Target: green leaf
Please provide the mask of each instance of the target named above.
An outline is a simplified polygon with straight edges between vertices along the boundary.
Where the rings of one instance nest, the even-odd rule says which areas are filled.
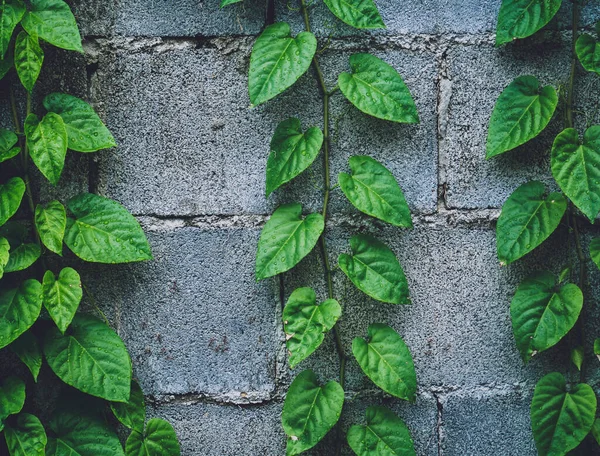
[[[357,288],[376,300],[394,304],[410,304],[408,285],[405,275],[394,253],[383,243],[368,235],[356,235],[349,240],[353,255],[341,254],[339,258],[339,266]]]
[[[580,372],[584,359],[584,347],[582,346],[577,346],[571,350],[570,358],[572,362],[577,368]]]
[[[76,255],[85,261],[103,263],[124,263],[142,261],[152,259],[150,247],[144,233],[137,220],[118,202],[93,194],[81,194],[71,199],[68,203],[68,207],[76,219],[69,218],[67,222],[67,231],[65,237],[65,243]]]
[[[25,243],[11,249],[9,253],[9,260],[4,268],[4,272],[15,272],[27,269],[39,259],[41,255],[41,249],[37,244]]]
[[[26,394],[25,383],[20,379],[11,375],[10,377],[5,378],[0,386],[0,432],[4,427],[4,421],[10,416],[20,412],[24,405]]]
[[[416,375],[411,353],[399,334],[387,325],[377,323],[369,325],[367,341],[359,337],[353,340],[352,351],[363,372],[382,390],[398,398],[414,402],[416,397]]]
[[[519,286],[510,304],[510,311],[515,339],[523,361],[527,363],[534,355],[555,345],[571,330],[577,321],[583,305],[583,295],[580,289],[574,284],[566,284],[558,289],[555,277],[549,272],[545,271],[533,274],[524,280]]]
[[[311,214],[302,220],[301,214],[302,208],[300,204],[294,203],[280,206],[273,214],[262,230],[258,246],[256,258],[256,275],[258,280],[273,276],[291,269],[314,248],[324,228],[324,221],[321,214]]]
[[[26,187],[24,181],[18,177],[13,177],[4,184],[0,185],[0,226],[4,225],[17,211],[20,206],[23,196],[24,196]]]
[[[541,182],[531,181],[517,188],[504,204],[496,226],[497,242],[497,253],[501,264],[509,264],[533,250],[549,237],[558,226],[567,208],[566,198],[560,193],[551,193],[544,198],[545,188]]]
[[[298,375],[291,384],[285,399],[282,415],[282,422],[284,430],[287,436],[287,456],[297,455],[315,446],[329,431],[336,424],[340,417],[344,401],[344,392],[339,383],[332,381],[321,387],[316,376],[312,370],[305,370]]]
[[[600,418],[596,418],[592,427],[591,432],[598,445],[600,445]]]
[[[77,51],[83,53],[81,39],[75,18],[72,13],[68,5],[63,0],[30,0],[30,9],[23,18],[22,23],[23,28],[32,35],[36,35],[43,40],[57,47],[64,49]]]
[[[10,345],[11,349],[28,368],[33,376],[35,382],[36,382],[43,362],[41,349],[36,338],[31,331],[26,331]]]
[[[79,314],[74,317],[69,332],[64,335],[56,328],[50,328],[45,335],[43,346],[45,356],[50,367],[61,380],[85,393],[111,401],[120,402],[125,402],[129,399],[131,379],[131,361],[124,344],[116,333],[103,322],[89,315]]]
[[[20,151],[20,147],[13,147],[18,143],[18,138],[16,134],[12,131],[0,128],[0,163],[1,163],[17,155]]]
[[[286,344],[290,354],[289,362],[291,369],[312,354],[321,344],[324,339],[324,333],[332,329],[341,315],[341,307],[335,299],[328,299],[320,305],[316,304],[316,296],[314,291],[309,287],[295,289],[290,296],[283,311],[284,328],[286,335]]]
[[[491,158],[513,149],[527,142],[537,136],[548,125],[555,111],[558,101],[556,90],[551,86],[540,87],[539,81],[534,76],[522,76],[517,78],[506,87],[497,100],[490,121],[486,145],[486,158]]]
[[[581,64],[585,70],[599,74],[600,74],[600,44],[595,38],[588,34],[582,34],[578,39],[576,43],[576,53]]]
[[[598,268],[600,269],[600,237],[596,237],[591,240],[589,248],[591,258]]]
[[[294,84],[308,69],[316,52],[317,42],[313,34],[309,32],[299,33],[296,38],[292,38],[290,27],[286,22],[279,22],[265,28],[254,44],[251,55],[248,81],[250,101],[255,106],[265,102],[281,93]]]
[[[345,23],[357,29],[375,29],[386,28],[376,6],[372,0],[323,0],[331,12],[338,18]]]
[[[25,125],[25,133],[30,155],[33,161],[45,177],[53,184],[57,184],[63,169],[67,148],[67,134],[64,122],[58,114],[48,112],[40,122],[38,118],[35,114],[31,114],[26,118]]]
[[[9,261],[9,257],[10,245],[7,239],[3,237],[0,237],[0,278],[2,278],[4,274],[4,270]]]
[[[75,151],[82,152],[92,152],[113,147],[115,147],[116,143],[112,135],[91,106],[83,100],[67,94],[57,93],[52,93],[44,98],[43,105],[49,111],[60,115],[65,124],[68,138],[68,148]]]
[[[20,0],[4,0],[0,6],[0,59],[4,59],[7,51],[15,28],[22,18],[26,10],[24,3]]]
[[[9,49],[4,57],[4,59],[0,59],[0,80],[2,80],[14,66],[14,46],[9,45]],[[1,160],[2,154],[0,154],[0,161],[4,161]]]
[[[316,127],[311,127],[303,134],[300,121],[293,117],[280,123],[276,129],[270,145],[270,154],[268,158],[266,176],[266,197],[278,188],[300,174],[310,166],[318,155],[323,142],[323,135],[320,129]]]
[[[41,422],[36,416],[27,413],[23,413],[18,415],[16,422],[14,426],[6,426],[4,433],[9,452],[11,456],[45,456],[45,450],[47,442],[47,438],[45,430]]]
[[[36,280],[30,279],[25,281],[17,288],[0,291],[0,348],[3,348],[15,340],[28,329],[30,328],[37,319],[41,310],[42,300],[42,285]]]
[[[349,165],[353,174],[340,173],[338,178],[341,189],[348,199],[359,211],[399,227],[412,227],[411,214],[403,193],[392,173],[379,162],[367,156],[354,156],[349,159]]]
[[[80,276],[74,269],[67,267],[61,270],[57,279],[52,271],[46,271],[43,280],[43,303],[53,321],[55,322],[60,331],[64,334],[66,330],[73,318],[82,298],[82,288]]]
[[[126,441],[126,456],[179,456],[181,453],[179,443],[175,431],[170,423],[162,419],[154,418],[148,421],[144,434],[134,430]]]
[[[241,2],[243,0],[221,0],[220,4],[220,8],[222,8],[229,5]]]
[[[589,385],[582,383],[576,385],[568,389],[565,380],[562,374],[554,372],[543,377],[536,385],[531,406],[531,418],[533,432],[539,456],[562,456],[579,445],[590,431],[594,422],[597,402],[594,392]]]
[[[525,38],[535,33],[549,22],[559,10],[562,0],[503,0],[500,8],[496,33],[496,46],[499,46],[518,38]]]
[[[593,222],[600,211],[600,126],[592,126],[585,131],[583,141],[580,142],[577,130],[570,128],[563,130],[556,138],[553,144],[551,166],[553,176],[561,189],[572,202]]]
[[[353,73],[341,73],[338,78],[339,87],[346,98],[361,111],[377,118],[402,123],[418,123],[419,119],[416,107],[412,97],[402,78],[394,68],[382,60],[370,54],[363,53],[351,55],[349,61]]]
[[[416,456],[413,442],[408,427],[400,418],[387,408],[379,406],[372,406],[366,409],[366,417],[367,423],[365,426],[359,425],[354,425],[348,430],[347,437],[348,444],[355,453],[359,456]]]
[[[31,92],[40,74],[44,58],[44,52],[40,46],[37,36],[31,35],[22,30],[18,35],[15,43],[14,64],[17,73],[22,84],[27,91]]]
[[[52,201],[45,206],[38,204],[35,209],[35,223],[37,231],[43,244],[52,252],[62,255],[62,245],[66,227],[66,211],[63,205],[58,201]]]
[[[144,429],[145,417],[145,402],[143,392],[138,382],[132,379],[130,397],[128,401],[124,403],[111,403],[110,407],[114,415],[118,421],[128,428],[142,433]]]

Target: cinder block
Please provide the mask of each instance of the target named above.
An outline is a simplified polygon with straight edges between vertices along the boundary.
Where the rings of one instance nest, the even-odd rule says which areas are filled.
[[[83,37],[92,36],[109,36],[113,34],[115,22],[119,1],[117,0],[67,0],[76,18],[80,32]]]

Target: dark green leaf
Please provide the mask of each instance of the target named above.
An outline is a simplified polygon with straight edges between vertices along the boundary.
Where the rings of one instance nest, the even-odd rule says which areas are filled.
[[[181,452],[175,431],[170,423],[162,419],[154,418],[149,421],[143,434],[134,430],[126,441],[126,456],[180,456]]]
[[[41,248],[36,244],[28,243],[19,245],[9,251],[9,258],[8,262],[4,268],[4,272],[15,272],[27,269],[29,267],[35,263],[39,258],[41,254]]]
[[[62,255],[62,245],[66,227],[66,211],[63,205],[58,201],[52,201],[44,206],[40,204],[37,205],[35,211],[35,225],[41,241],[48,249],[57,254]]]
[[[38,118],[35,114],[30,114],[25,121],[25,133],[30,155],[33,161],[45,177],[53,184],[57,184],[63,169],[67,148],[67,134],[64,122],[58,114],[48,112],[40,122]]]
[[[4,58],[5,59],[0,59],[0,80],[2,80],[14,66],[14,45],[9,45],[9,48]],[[0,153],[0,161],[2,161],[3,154]]]
[[[0,185],[0,226],[4,225],[17,211],[21,203],[26,187],[24,181],[18,177],[13,177],[4,184]]]
[[[43,303],[49,314],[63,335],[71,322],[79,305],[82,298],[82,288],[80,276],[74,269],[67,267],[62,269],[57,280],[52,271],[46,271],[43,280]]]
[[[496,47],[518,38],[525,38],[535,33],[549,22],[559,10],[562,0],[503,0],[499,13],[496,34]]]
[[[0,128],[0,163],[9,159],[17,155],[20,151],[19,147],[14,147],[18,141],[18,136],[12,131]]]
[[[22,22],[23,28],[33,35],[36,35],[43,40],[59,48],[83,52],[80,36],[76,21],[68,5],[63,0],[30,0],[31,9],[24,16]]]
[[[42,302],[42,285],[36,280],[30,279],[25,281],[17,288],[0,291],[0,348],[3,348],[15,340],[28,329],[33,325],[40,313]]]
[[[10,416],[20,412],[24,405],[26,395],[25,384],[22,380],[13,376],[5,378],[0,386],[0,432],[4,427],[4,421]]]
[[[338,18],[347,24],[358,29],[373,29],[386,28],[377,8],[372,0],[324,0],[330,11]]]
[[[118,421],[128,428],[142,433],[144,429],[145,417],[145,404],[143,391],[137,381],[133,380],[131,383],[131,391],[129,400],[124,403],[111,403],[110,407],[114,415]]]
[[[578,39],[576,43],[576,53],[583,67],[588,71],[600,74],[600,44],[595,38],[588,34],[582,34]]]
[[[36,338],[31,331],[26,331],[10,345],[11,349],[28,368],[33,376],[35,382],[36,382],[43,362],[41,349]]]
[[[600,444],[600,418],[596,418],[592,427],[591,433],[598,444],[599,446]]]
[[[14,64],[16,71],[22,84],[27,91],[31,92],[40,74],[44,58],[44,52],[40,46],[37,36],[33,36],[22,30],[18,35],[15,43]]]
[[[3,237],[0,237],[0,278],[2,278],[4,274],[4,270],[9,261],[9,257],[10,245],[7,239]]]
[[[572,362],[577,368],[580,372],[584,359],[584,347],[582,346],[577,346],[571,350],[571,354],[570,357]]]
[[[26,11],[25,4],[20,0],[4,0],[0,6],[0,59],[4,59],[15,28],[22,18]]]
[[[11,456],[45,456],[45,450],[47,442],[47,438],[46,433],[42,424],[36,416],[27,413],[23,413],[18,415],[17,419],[13,426],[6,426],[4,432],[7,445]]]

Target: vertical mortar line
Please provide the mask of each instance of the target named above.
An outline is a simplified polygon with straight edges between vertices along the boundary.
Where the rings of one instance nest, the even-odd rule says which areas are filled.
[[[443,156],[443,143],[446,132],[448,107],[451,95],[451,83],[448,77],[448,67],[447,56],[449,44],[443,42],[441,51],[438,55],[437,63],[438,69],[437,79],[436,108],[436,119],[437,175],[437,212],[439,213],[441,209],[449,209],[447,202],[447,191],[448,191],[445,172],[445,159]]]
[[[443,419],[443,406],[439,397],[437,393],[434,392],[433,395],[436,399],[437,411],[436,433],[437,441],[437,450],[438,456],[442,456],[442,433]]]

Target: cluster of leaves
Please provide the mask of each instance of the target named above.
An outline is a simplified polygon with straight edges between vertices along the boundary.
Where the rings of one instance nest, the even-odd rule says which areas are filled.
[[[22,126],[18,119],[18,107],[13,98],[14,131],[0,128],[0,160],[3,176],[9,177],[0,186],[0,348],[4,357],[11,350],[28,367],[35,384],[14,375],[0,380],[0,426],[10,456],[67,455],[180,455],[179,445],[173,427],[167,421],[152,419],[146,424],[143,392],[132,378],[132,365],[124,343],[104,321],[78,310],[83,294],[80,273],[63,263],[75,256],[84,261],[100,263],[125,263],[152,259],[150,247],[138,222],[125,208],[115,201],[93,194],[81,194],[69,200],[66,205],[56,200],[35,204],[29,180],[29,158],[51,185],[59,183],[68,150],[85,153],[97,151],[115,146],[115,141],[91,106],[81,99],[63,93],[52,93],[42,100],[46,112],[41,118],[30,112],[31,95],[41,70],[45,52],[39,41],[64,49],[83,52],[79,30],[69,6],[61,0],[3,0],[0,5],[0,77],[8,90],[15,92],[12,68],[27,92],[27,113]],[[34,388],[45,387],[36,383],[45,359],[52,372],[66,384],[88,395],[108,401],[98,413],[76,410],[64,404],[57,408],[46,427],[35,415],[26,412],[26,384]],[[109,408],[116,419],[132,431],[124,450],[107,416]],[[25,223],[19,215],[31,214],[31,223]],[[63,252],[64,243],[72,253]]]

